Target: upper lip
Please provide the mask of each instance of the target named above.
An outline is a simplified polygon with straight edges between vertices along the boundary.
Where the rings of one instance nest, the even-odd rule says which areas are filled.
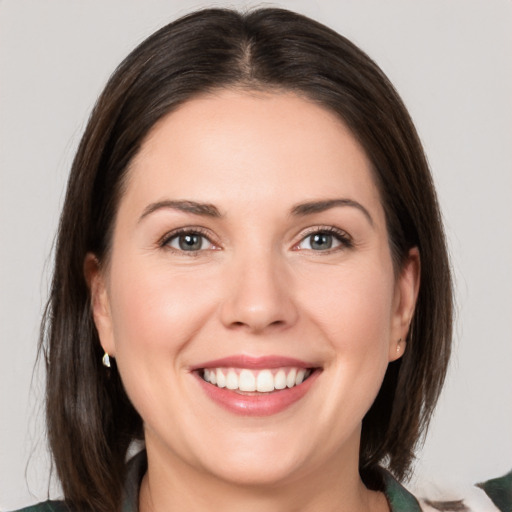
[[[226,357],[205,362],[191,367],[191,371],[208,368],[230,367],[233,368],[260,369],[268,369],[284,367],[313,368],[319,366],[310,362],[288,357],[275,355],[261,356],[253,356],[241,354]]]

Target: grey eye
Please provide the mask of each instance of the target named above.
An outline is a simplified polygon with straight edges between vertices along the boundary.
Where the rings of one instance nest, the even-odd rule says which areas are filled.
[[[167,243],[167,245],[175,249],[178,249],[182,251],[198,251],[204,249],[210,242],[202,235],[195,233],[182,233],[171,238]]]
[[[341,245],[341,242],[336,235],[326,232],[319,232],[306,236],[298,246],[301,249],[320,251],[328,250]]]
[[[316,250],[321,250],[330,249],[333,244],[333,235],[324,233],[317,233],[310,236],[310,243],[311,249]]]

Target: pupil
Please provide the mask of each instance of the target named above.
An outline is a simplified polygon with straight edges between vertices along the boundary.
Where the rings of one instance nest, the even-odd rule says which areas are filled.
[[[180,250],[181,249],[186,251],[197,250],[201,249],[202,240],[200,235],[192,234],[189,234],[180,236],[179,241]]]
[[[332,236],[328,234],[322,233],[318,233],[312,236],[311,247],[314,249],[328,249],[332,247]]]

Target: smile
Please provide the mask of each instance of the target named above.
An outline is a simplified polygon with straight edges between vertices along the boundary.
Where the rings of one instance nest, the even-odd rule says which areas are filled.
[[[313,370],[297,367],[277,368],[256,370],[245,368],[207,368],[202,371],[202,378],[207,382],[219,388],[225,388],[233,391],[267,393],[294,387],[303,383],[311,374]]]
[[[231,413],[244,416],[258,416],[262,417],[277,414],[302,401],[314,386],[323,369],[316,363],[303,361],[288,357],[274,356],[253,357],[246,355],[236,355],[212,361],[208,361],[190,368],[192,374],[208,399]]]

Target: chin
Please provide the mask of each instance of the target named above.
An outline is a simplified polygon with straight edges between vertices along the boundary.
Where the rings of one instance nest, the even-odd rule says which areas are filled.
[[[231,484],[244,487],[274,487],[284,484],[291,479],[299,472],[302,465],[300,461],[279,460],[279,457],[262,458],[253,454],[253,457],[239,458],[235,460],[231,457],[220,464],[216,464],[215,468],[211,468],[210,472],[219,479]]]
[[[204,447],[202,462],[203,470],[223,481],[242,486],[272,486],[284,483],[295,475],[303,471],[311,457],[304,439],[293,439],[293,433],[286,436],[268,432],[261,432],[255,435],[241,436],[209,443],[209,448]]]

